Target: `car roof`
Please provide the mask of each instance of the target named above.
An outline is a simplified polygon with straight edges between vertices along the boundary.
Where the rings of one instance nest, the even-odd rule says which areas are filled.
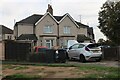
[[[86,46],[90,44],[95,44],[93,43],[75,43],[78,44],[82,44]]]

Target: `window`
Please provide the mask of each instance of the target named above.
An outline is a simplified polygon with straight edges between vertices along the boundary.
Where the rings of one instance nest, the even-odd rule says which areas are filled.
[[[49,49],[50,48],[53,46],[53,40],[45,40],[46,45]]]
[[[64,29],[64,33],[66,34],[70,34],[70,26],[65,26]]]
[[[11,36],[7,36],[7,39],[11,40]]]
[[[44,27],[44,33],[52,33],[53,31],[53,30],[52,26],[48,26],[50,25]]]
[[[72,49],[77,49],[79,46],[79,44],[76,44],[72,46]]]
[[[64,40],[64,46],[67,46],[68,42],[68,40]]]
[[[81,44],[77,47],[80,48],[82,48],[86,45]]]

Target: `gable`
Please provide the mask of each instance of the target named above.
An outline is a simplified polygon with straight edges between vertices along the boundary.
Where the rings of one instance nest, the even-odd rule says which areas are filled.
[[[50,13],[46,14],[45,16],[42,16],[44,17],[40,19],[35,25],[35,32],[36,36],[37,36],[41,35],[45,33],[44,31],[44,27],[47,26],[52,26],[52,34],[57,34],[57,30],[56,32],[57,28],[57,22],[55,18],[52,16],[48,14]]]
[[[59,22],[48,12],[46,13],[45,13],[43,17],[36,22],[35,25],[37,25],[44,19],[45,19],[46,16],[48,16],[57,23]]]
[[[65,20],[65,18],[69,18],[74,25],[75,23],[75,25],[78,29],[79,27],[73,18],[67,13],[68,14],[65,14],[63,18],[59,21],[59,24]]]

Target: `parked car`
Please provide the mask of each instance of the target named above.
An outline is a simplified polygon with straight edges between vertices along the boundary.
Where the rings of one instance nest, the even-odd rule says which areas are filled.
[[[68,56],[68,51],[71,46],[79,42],[76,41],[78,40],[68,40],[67,47],[63,49],[66,50],[66,59],[70,58]]]
[[[102,57],[102,55],[101,48],[98,46],[100,45],[98,45],[94,43],[95,44],[91,43],[77,43],[73,45],[69,48],[68,52],[68,56],[70,60],[73,59],[77,59],[81,61],[81,62],[85,62],[91,60],[101,61]]]
[[[45,52],[48,48],[45,46],[35,46],[34,48],[34,52],[37,53]]]

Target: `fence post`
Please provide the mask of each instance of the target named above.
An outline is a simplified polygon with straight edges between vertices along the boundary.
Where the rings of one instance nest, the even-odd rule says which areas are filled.
[[[120,61],[120,46],[118,46],[118,61]]]

